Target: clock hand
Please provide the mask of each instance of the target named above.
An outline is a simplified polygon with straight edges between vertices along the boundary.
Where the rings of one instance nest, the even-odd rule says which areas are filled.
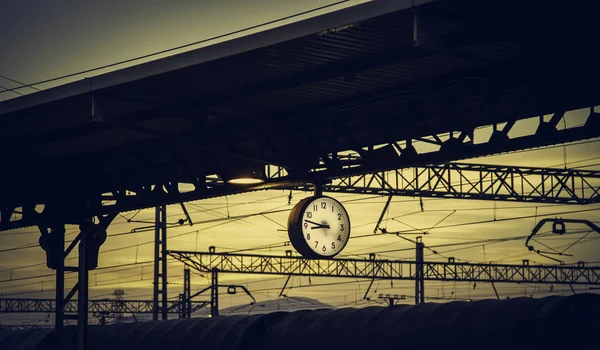
[[[324,228],[330,229],[330,226],[328,225],[318,225],[320,226],[315,226],[311,227],[311,229],[315,229]]]
[[[306,219],[305,220],[306,222],[316,225],[323,225],[316,222]]]
[[[316,225],[318,226],[314,226],[310,228],[312,229],[325,228],[330,229],[330,226],[325,224],[320,224],[316,222],[309,220],[305,219],[305,221],[312,224]]]

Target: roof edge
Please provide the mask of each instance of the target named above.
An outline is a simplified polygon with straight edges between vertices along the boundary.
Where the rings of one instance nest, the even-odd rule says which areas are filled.
[[[166,57],[79,80],[15,98],[0,102],[0,115],[6,114],[51,102],[121,84],[216,60],[311,35],[334,28],[364,21],[376,17],[429,3],[436,0],[375,0],[285,25],[250,34],[237,38]]]

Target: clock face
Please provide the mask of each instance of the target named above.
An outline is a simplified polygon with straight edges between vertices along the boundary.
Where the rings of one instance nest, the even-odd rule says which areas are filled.
[[[332,257],[340,253],[347,244],[350,234],[350,222],[348,214],[342,204],[333,198],[324,196],[318,197],[309,197],[304,199],[296,205],[291,214],[288,223],[288,230],[292,244],[300,254],[306,257]]]

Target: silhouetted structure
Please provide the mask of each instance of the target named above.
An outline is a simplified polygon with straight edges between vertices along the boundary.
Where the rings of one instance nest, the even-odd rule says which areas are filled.
[[[99,249],[106,238],[106,229],[117,213],[243,192],[285,187],[426,164],[434,164],[591,138],[600,136],[600,114],[593,108],[600,103],[600,67],[589,46],[597,40],[597,2],[538,1],[415,0],[383,0],[362,4],[124,69],[91,77],[0,103],[0,156],[6,168],[0,188],[0,231],[37,225],[49,268],[56,270],[56,326],[61,327],[65,320],[76,320],[81,327],[80,348],[84,349],[88,301],[88,271],[96,268]],[[155,318],[166,318],[167,271],[165,266],[166,234],[157,231],[154,302]],[[287,175],[269,178],[264,185],[238,187],[228,184],[230,170],[245,170],[245,164],[286,168]],[[583,125],[558,128],[567,110],[589,108],[589,116]],[[536,133],[512,137],[518,121],[537,116]],[[66,224],[80,225],[80,235],[64,250]],[[78,283],[65,290],[64,271],[78,271]],[[64,259],[79,244],[78,265],[65,267]],[[78,315],[64,313],[64,307],[77,293]],[[569,196],[564,201],[594,201],[598,193],[587,196]],[[350,149],[359,157],[343,164],[339,158]],[[476,129],[491,126],[491,136],[479,139]],[[430,152],[414,146],[420,142],[432,144],[436,150]],[[509,194],[527,200],[532,191]],[[545,196],[546,189],[532,193],[535,200]]]
[[[456,262],[454,258],[449,258],[449,262],[425,261],[419,258],[415,261],[401,260],[375,259],[375,255],[371,254],[369,259],[344,258],[328,259],[309,259],[299,256],[292,256],[290,251],[286,256],[217,252],[209,250],[209,252],[169,251],[169,255],[201,273],[209,272],[215,269],[221,272],[250,274],[353,278],[370,278],[382,280],[423,280],[473,282],[490,282],[577,285],[600,285],[600,266],[587,266],[582,261],[576,265],[534,265],[525,260],[520,264],[503,264]]]

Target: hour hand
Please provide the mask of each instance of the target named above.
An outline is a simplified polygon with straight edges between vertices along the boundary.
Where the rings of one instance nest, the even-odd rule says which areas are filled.
[[[318,229],[323,228],[330,229],[330,226],[328,225],[320,225],[316,226],[312,226],[311,229]]]

